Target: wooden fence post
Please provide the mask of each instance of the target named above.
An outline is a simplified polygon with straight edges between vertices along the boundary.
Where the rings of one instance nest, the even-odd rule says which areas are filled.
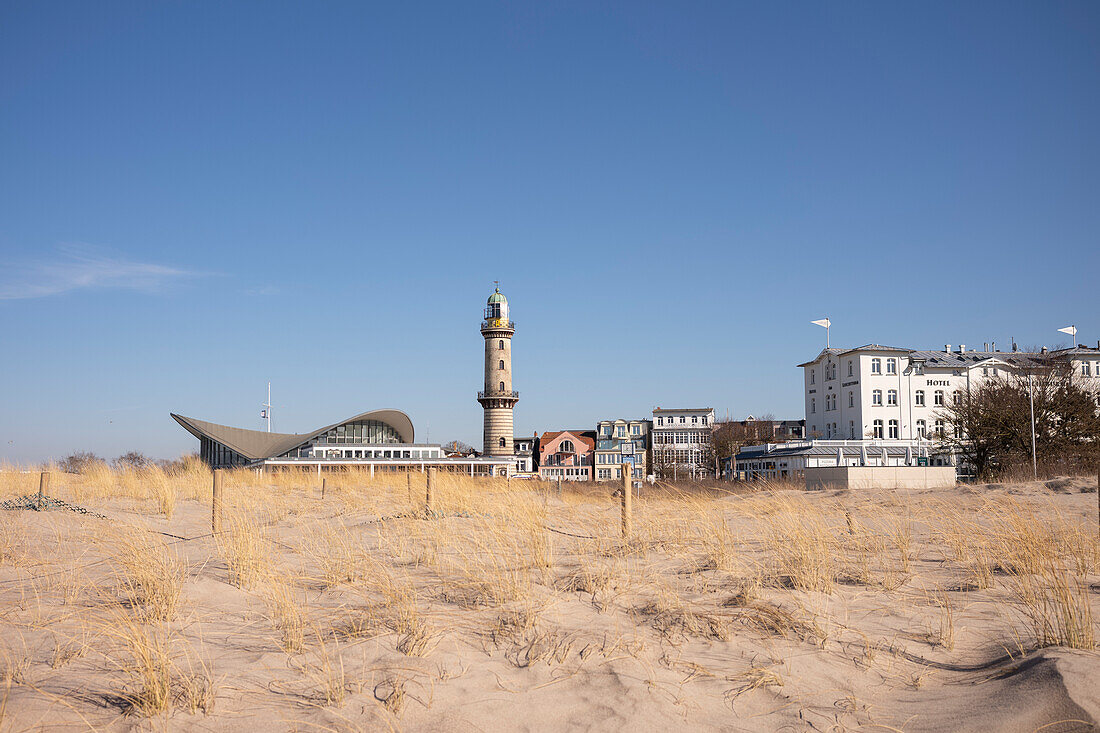
[[[622,468],[623,484],[621,498],[621,532],[624,539],[630,537],[632,530],[632,487],[633,481],[631,464],[623,463]]]
[[[43,510],[45,506],[45,493],[49,485],[49,472],[42,472],[40,476],[40,484],[37,501],[37,506],[36,508],[39,512]]]
[[[407,486],[408,498],[411,505],[413,501],[412,482],[412,471],[410,466],[407,470]]]
[[[434,488],[436,472],[436,467],[428,468],[426,491],[426,513],[430,514],[433,512],[434,504]]]
[[[223,473],[222,469],[215,469],[213,473],[212,498],[212,532],[216,534],[221,532],[221,510]]]
[[[321,489],[321,499],[324,500],[326,489],[326,484],[327,480],[326,478],[322,478]]]

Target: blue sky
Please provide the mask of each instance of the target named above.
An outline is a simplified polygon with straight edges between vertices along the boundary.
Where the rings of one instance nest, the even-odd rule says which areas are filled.
[[[509,297],[518,326],[514,347],[517,433],[591,425],[600,418],[646,416],[654,406],[714,406],[720,414],[802,416],[799,363],[818,353],[825,334],[809,320],[830,316],[834,344],[1061,343],[1057,328],[1076,322],[1084,344],[1100,339],[1097,269],[1100,264],[1100,5],[1093,3],[384,3],[4,3],[0,12],[0,460],[31,461],[84,449],[112,457],[131,448],[167,458],[197,447],[167,415],[171,412],[256,429],[267,380],[273,383],[277,431],[304,431],[374,407],[398,407],[413,416],[419,439],[481,441],[481,308],[496,278]]]

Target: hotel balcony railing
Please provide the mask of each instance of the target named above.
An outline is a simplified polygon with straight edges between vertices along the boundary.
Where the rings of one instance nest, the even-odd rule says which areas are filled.
[[[515,330],[515,321],[508,321],[505,323],[496,323],[490,324],[489,320],[484,320],[481,325],[481,329],[498,328],[506,328],[510,329]]]
[[[493,390],[488,392],[484,391],[478,391],[478,399],[491,398],[513,398],[518,399],[520,394],[518,391],[505,391]]]

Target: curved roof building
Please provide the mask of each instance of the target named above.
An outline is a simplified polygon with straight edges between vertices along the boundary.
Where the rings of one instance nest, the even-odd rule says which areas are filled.
[[[416,444],[413,422],[404,412],[392,408],[365,412],[307,433],[286,434],[231,427],[171,413],[171,417],[200,441],[200,458],[213,468],[248,467],[262,468],[295,466],[320,471],[323,466],[352,466],[369,467],[372,475],[376,466],[405,469],[433,466],[477,474],[504,475],[510,461],[481,458],[447,459],[439,445]]]
[[[311,456],[317,452],[317,447],[354,445],[364,447],[414,443],[414,427],[409,416],[398,410],[386,409],[365,412],[305,434],[285,434],[231,427],[186,417],[172,413],[172,417],[189,432],[200,440],[200,458],[213,467],[238,466],[273,458],[295,458]]]

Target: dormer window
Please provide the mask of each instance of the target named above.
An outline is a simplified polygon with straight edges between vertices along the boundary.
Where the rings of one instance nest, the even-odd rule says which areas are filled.
[[[575,448],[573,442],[567,439],[560,442],[558,448],[558,452],[563,453],[575,453]]]

